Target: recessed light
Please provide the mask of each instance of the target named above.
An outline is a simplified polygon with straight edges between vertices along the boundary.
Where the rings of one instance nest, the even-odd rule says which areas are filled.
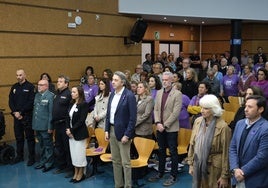
[[[162,19],[166,20],[168,18],[165,17]]]
[[[187,22],[186,18],[184,21],[185,22]]]

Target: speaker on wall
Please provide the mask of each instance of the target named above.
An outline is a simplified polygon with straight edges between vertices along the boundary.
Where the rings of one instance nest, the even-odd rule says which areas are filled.
[[[131,31],[130,38],[132,41],[137,42],[137,43],[141,41],[146,31],[148,25],[144,20],[140,19],[136,21]]]

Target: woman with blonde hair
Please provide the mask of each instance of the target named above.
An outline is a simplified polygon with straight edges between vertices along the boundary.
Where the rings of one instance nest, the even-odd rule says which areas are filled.
[[[222,109],[217,97],[214,95],[209,94],[204,96],[200,99],[201,113],[203,115],[195,120],[190,141],[190,145],[188,153],[189,174],[193,175],[193,188],[211,188],[218,187],[223,188],[230,187],[229,179],[230,177],[229,170],[228,151],[231,138],[231,131],[227,124],[221,117],[222,113]]]
[[[137,103],[137,120],[135,128],[135,135],[138,136],[146,138],[150,138],[152,139],[153,128],[152,125],[152,114],[154,105],[154,101],[150,93],[150,89],[149,85],[145,82],[140,82],[138,83],[136,99]]]

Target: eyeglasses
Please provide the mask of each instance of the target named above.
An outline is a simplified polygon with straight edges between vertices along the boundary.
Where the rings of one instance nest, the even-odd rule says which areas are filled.
[[[38,84],[38,86],[45,86],[47,84]]]

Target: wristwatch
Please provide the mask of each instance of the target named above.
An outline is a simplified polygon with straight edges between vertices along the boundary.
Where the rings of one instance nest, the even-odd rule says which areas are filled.
[[[234,176],[235,174],[235,170],[238,168],[235,168],[231,170],[231,175]]]

